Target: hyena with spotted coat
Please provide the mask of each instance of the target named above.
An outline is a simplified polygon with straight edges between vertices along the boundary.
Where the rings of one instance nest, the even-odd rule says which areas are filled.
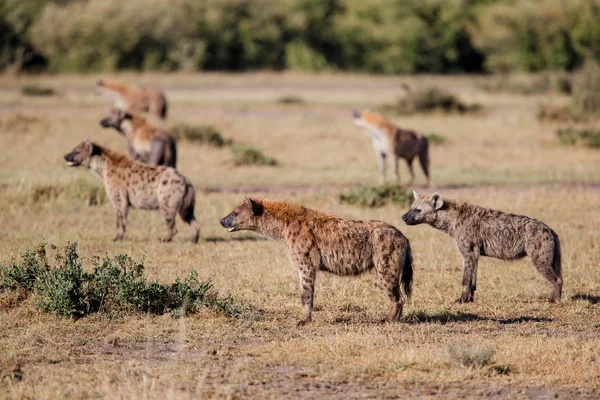
[[[529,256],[534,266],[554,287],[549,302],[560,302],[563,283],[561,265],[561,250],[558,235],[543,222],[526,216],[505,213],[464,202],[457,202],[446,199],[435,193],[430,197],[421,196],[414,190],[415,200],[409,211],[401,217],[407,225],[414,225],[425,223],[448,234],[454,239],[463,258],[463,273],[461,302],[473,302],[476,287],[478,260],[481,255],[504,260],[514,260]]]
[[[148,112],[162,119],[166,119],[167,113],[167,101],[163,92],[151,88],[132,85],[128,85],[114,81],[105,79],[97,82],[96,88],[97,92],[110,99],[114,102],[115,107],[127,112],[138,113]]]
[[[129,159],[125,155],[118,153],[92,142],[87,137],[69,153],[64,156],[69,166],[75,167],[80,166],[88,168],[103,181],[108,197],[111,201],[116,214],[117,233],[114,240],[122,240],[125,234],[128,211],[129,207],[150,210],[159,210],[167,225],[167,233],[163,241],[170,242],[177,232],[175,222],[177,212],[184,221],[190,225],[193,230],[192,242],[197,243],[199,236],[199,227],[194,215],[195,197],[195,190],[189,181],[174,168],[161,166],[154,167]]]
[[[104,118],[100,121],[100,125],[105,128],[112,128],[125,135],[127,142],[128,152],[131,158],[154,166],[161,165],[176,167],[177,153],[176,143],[175,139],[164,130],[156,127],[141,117],[119,109],[115,108],[108,110]]]
[[[318,270],[327,271],[337,275],[348,276],[358,275],[374,268],[380,279],[391,302],[390,320],[398,321],[402,314],[405,297],[409,298],[411,294],[413,271],[411,249],[408,239],[395,227],[380,221],[362,221],[345,219],[306,208],[299,205],[278,201],[257,200],[247,198],[228,215],[219,221],[229,231],[249,230],[270,238],[281,241],[287,246],[292,264],[297,269],[299,276],[303,317],[299,323],[301,325],[311,321],[313,308],[315,279]]]

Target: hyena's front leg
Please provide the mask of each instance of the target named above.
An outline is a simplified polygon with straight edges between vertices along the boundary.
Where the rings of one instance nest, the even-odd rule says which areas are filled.
[[[381,185],[385,184],[386,172],[386,154],[378,151],[377,153],[378,157],[380,173],[380,183]]]
[[[468,248],[461,248],[461,252],[463,257],[463,267],[462,290],[461,298],[457,301],[463,303],[474,301],[476,281],[476,274],[478,263],[479,253],[477,249],[473,248],[470,244]]]
[[[124,195],[120,193],[115,193],[112,197],[113,206],[116,213],[116,225],[117,233],[113,240],[114,241],[119,241],[123,240],[126,229],[128,210],[128,205],[127,200]]]
[[[310,264],[298,265],[299,271],[299,281],[301,296],[301,300],[303,311],[302,319],[298,323],[299,326],[305,325],[311,321],[314,303],[314,289],[316,273],[316,268],[313,268]]]

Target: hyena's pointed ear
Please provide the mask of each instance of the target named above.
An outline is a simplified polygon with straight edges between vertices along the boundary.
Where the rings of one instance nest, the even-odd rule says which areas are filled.
[[[434,209],[437,210],[441,209],[444,203],[443,198],[436,192],[431,196],[431,200],[433,204]]]
[[[360,118],[360,111],[356,109],[353,109],[352,114],[353,118],[358,119]]]
[[[93,145],[89,137],[86,136],[83,141],[85,148],[88,152],[90,154],[92,153],[93,149]]]
[[[414,200],[415,201],[419,200],[421,197],[416,190],[413,190],[413,194]]]
[[[252,211],[252,215],[256,216],[260,216],[263,214],[264,210],[263,206],[262,201],[258,199],[256,200],[250,198],[246,198],[249,203]]]

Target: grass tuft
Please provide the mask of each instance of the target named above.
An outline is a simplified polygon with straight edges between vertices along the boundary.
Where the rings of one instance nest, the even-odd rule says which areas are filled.
[[[27,85],[23,85],[21,88],[21,93],[26,96],[52,96],[56,94],[55,89],[51,87],[34,84]]]
[[[588,128],[576,128],[569,127],[565,128],[560,128],[556,130],[556,133],[560,143],[564,145],[578,145],[590,148],[600,149],[600,129]]]
[[[305,101],[301,97],[292,95],[286,95],[279,98],[275,101],[279,104],[288,105],[301,105],[305,104]]]
[[[43,203],[63,198],[67,200],[83,202],[90,207],[107,203],[108,199],[104,187],[92,184],[83,179],[79,179],[69,184],[45,184],[33,186],[26,195],[30,203]]]
[[[230,139],[224,138],[220,131],[215,127],[211,125],[198,125],[194,126],[183,123],[178,123],[170,128],[170,134],[177,140],[183,140],[220,147],[228,146],[232,144],[232,140]]]
[[[250,147],[246,145],[237,145],[232,148],[234,159],[235,166],[250,165],[274,166],[278,166],[278,162],[274,158],[267,156],[260,150]]]
[[[430,144],[435,145],[443,145],[448,143],[449,141],[447,137],[441,134],[434,132],[429,133],[424,135],[428,140]]]
[[[135,262],[127,254],[119,254],[112,257],[106,256],[101,260],[97,256],[91,259],[94,269],[92,273],[85,272],[77,248],[77,243],[72,243],[56,253],[54,266],[50,266],[46,252],[46,244],[40,244],[37,248],[25,251],[20,262],[13,261],[10,265],[0,265],[0,292],[19,290],[28,294],[36,294],[35,303],[41,310],[68,318],[80,318],[92,313],[107,313],[113,315],[124,313],[148,313],[160,315],[167,313],[178,316],[196,312],[203,308],[207,308],[230,317],[238,316],[247,311],[248,307],[240,303],[233,297],[220,297],[214,289],[211,281],[199,281],[195,270],[191,271],[182,281],[179,277],[172,284],[162,284],[157,281],[150,281],[145,276],[143,262]]]
[[[449,360],[456,365],[464,367],[482,367],[490,364],[495,353],[493,349],[486,347],[468,343],[453,342],[448,344],[446,348]]]
[[[357,205],[365,207],[381,207],[389,204],[402,205],[409,205],[412,199],[412,195],[410,191],[404,187],[392,184],[386,184],[382,186],[362,186],[340,194],[339,197],[340,202],[352,205]]]
[[[409,93],[404,97],[398,98],[393,104],[386,104],[380,107],[384,112],[392,112],[401,115],[423,112],[443,111],[445,112],[464,113],[478,111],[482,107],[478,104],[467,105],[463,102],[455,95],[438,88],[432,88],[424,89]]]
[[[40,118],[32,115],[29,115],[18,113],[0,116],[0,132],[7,133],[27,133],[31,131],[35,124],[39,123],[41,120]]]

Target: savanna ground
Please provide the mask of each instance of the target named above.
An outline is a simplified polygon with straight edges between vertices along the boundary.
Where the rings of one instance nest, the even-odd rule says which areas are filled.
[[[229,318],[206,311],[177,320],[167,315],[92,316],[73,321],[38,311],[31,299],[15,306],[6,293],[0,295],[0,359],[3,375],[0,396],[8,398],[284,398],[307,397],[338,398],[507,398],[598,398],[600,390],[600,151],[559,145],[554,135],[555,125],[538,122],[535,116],[539,103],[563,104],[569,100],[559,95],[527,96],[485,93],[476,83],[484,78],[271,75],[121,75],[118,79],[165,88],[170,101],[169,122],[213,124],[234,141],[248,144],[279,160],[279,167],[235,167],[229,150],[183,142],[179,144],[179,168],[198,188],[196,214],[202,229],[199,245],[188,244],[189,228],[179,221],[175,243],[160,244],[164,224],[158,213],[132,210],[124,242],[114,244],[114,213],[107,203],[89,207],[84,198],[63,194],[83,183],[100,184],[88,171],[68,169],[61,157],[85,136],[125,152],[125,141],[116,132],[99,128],[106,102],[92,91],[97,77],[64,76],[33,78],[0,77],[0,262],[6,263],[43,241],[62,246],[76,240],[84,256],[125,253],[138,260],[146,257],[146,274],[167,283],[195,268],[201,279],[212,279],[221,294],[232,295],[252,308],[240,318]],[[455,304],[461,286],[461,259],[451,239],[427,226],[407,227],[400,220],[407,207],[360,208],[339,203],[337,194],[349,186],[377,183],[376,163],[368,138],[351,124],[351,108],[374,107],[403,93],[402,84],[440,86],[484,107],[482,112],[466,115],[435,113],[392,118],[403,126],[444,135],[449,142],[431,148],[433,188],[444,195],[538,218],[552,226],[562,239],[564,282],[563,303],[554,306],[543,301],[551,289],[527,260],[509,263],[482,258],[475,303]],[[351,218],[384,220],[400,228],[411,241],[415,262],[414,294],[403,323],[379,323],[389,304],[373,273],[352,279],[318,274],[314,323],[297,328],[301,309],[296,276],[281,245],[247,233],[228,234],[217,222],[242,200],[241,193],[288,200]],[[51,85],[59,91],[52,97],[24,97],[19,90],[23,84]],[[287,105],[277,102],[284,96],[298,96],[304,103]],[[22,371],[22,380],[9,377],[17,367]],[[464,353],[481,362],[462,362]],[[417,165],[417,186],[424,180]],[[402,180],[407,178],[406,166],[401,167]]]

